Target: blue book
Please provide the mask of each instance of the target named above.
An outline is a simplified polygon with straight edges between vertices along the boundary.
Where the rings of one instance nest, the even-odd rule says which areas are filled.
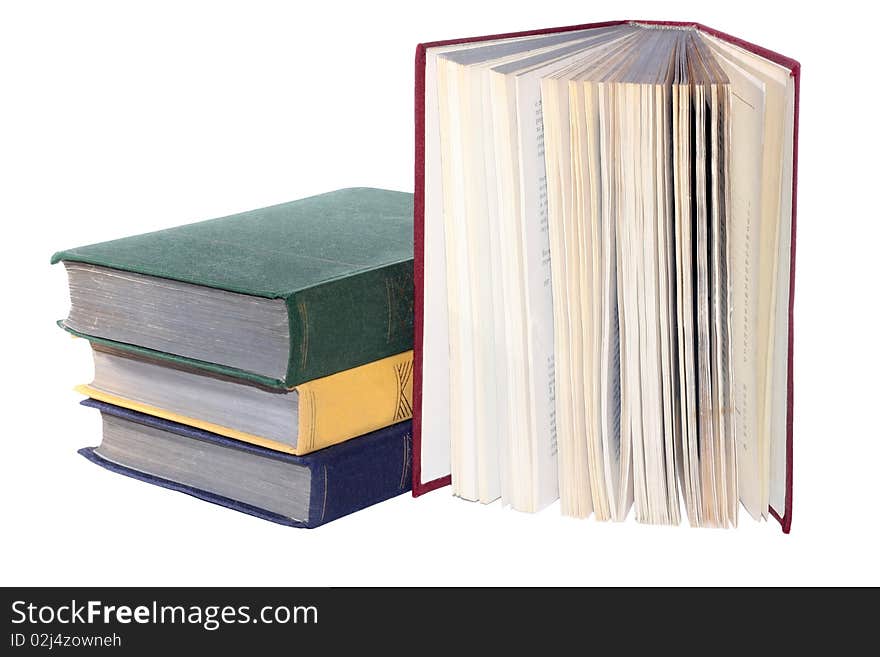
[[[100,446],[84,448],[79,451],[83,456],[109,470],[284,525],[312,528],[411,490],[411,421],[405,421],[305,456],[294,456],[228,438],[206,431],[92,399],[80,402],[101,411],[103,423],[103,439]]]

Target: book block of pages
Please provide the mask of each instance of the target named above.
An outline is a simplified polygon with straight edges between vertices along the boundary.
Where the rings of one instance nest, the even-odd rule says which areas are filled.
[[[790,531],[792,486],[792,321],[799,65],[795,61],[696,23],[618,22],[423,44],[416,53],[416,93],[414,495],[450,483],[455,496],[535,512],[559,500],[564,515],[621,521],[631,514],[641,523],[736,527],[740,507],[758,521],[773,515]]]

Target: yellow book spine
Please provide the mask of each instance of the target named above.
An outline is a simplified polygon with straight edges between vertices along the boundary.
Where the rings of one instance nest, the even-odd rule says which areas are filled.
[[[409,351],[326,377],[307,382],[296,387],[299,397],[299,430],[296,454],[306,454],[411,418],[412,414],[413,366],[413,352]]]

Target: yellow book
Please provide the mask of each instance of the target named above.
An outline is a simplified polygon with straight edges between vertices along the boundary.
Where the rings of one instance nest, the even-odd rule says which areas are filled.
[[[77,391],[94,399],[287,453],[302,455],[351,439],[412,417],[412,380],[413,352],[409,351],[289,388],[279,390],[153,360],[93,343],[95,378],[91,384],[76,386]]]

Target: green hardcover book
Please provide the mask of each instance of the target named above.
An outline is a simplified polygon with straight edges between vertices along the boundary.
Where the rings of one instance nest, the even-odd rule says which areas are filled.
[[[68,272],[72,309],[60,326],[91,341],[175,363],[278,388],[287,388],[412,349],[413,341],[413,196],[409,193],[353,187],[258,210],[58,252],[51,262],[63,262]]]

